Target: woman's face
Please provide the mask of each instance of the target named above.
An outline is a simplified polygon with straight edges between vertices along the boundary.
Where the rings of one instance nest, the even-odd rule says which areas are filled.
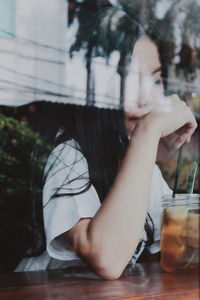
[[[131,84],[133,88],[133,94],[129,95],[129,99],[126,99],[124,107],[125,111],[125,123],[128,135],[130,135],[133,131],[139,119],[143,117],[151,111],[158,104],[159,100],[163,95],[163,87],[161,75],[161,63],[159,57],[158,49],[156,45],[148,36],[144,35],[136,42],[133,51],[132,60],[132,64],[130,72],[131,74],[129,81],[131,80]]]

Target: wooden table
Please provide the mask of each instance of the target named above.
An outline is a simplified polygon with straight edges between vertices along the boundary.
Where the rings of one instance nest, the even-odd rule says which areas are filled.
[[[103,280],[93,274],[88,268],[82,267],[71,267],[66,269],[49,271],[27,272],[4,274],[0,274],[0,299],[3,300],[31,300],[54,299],[58,300],[87,299],[129,299],[162,299],[166,300],[171,299],[189,299],[193,300],[199,299],[199,277],[197,273],[170,274],[165,272],[160,268],[158,263],[151,263],[141,264],[137,263],[134,270],[132,266],[127,267],[120,279],[112,281]]]

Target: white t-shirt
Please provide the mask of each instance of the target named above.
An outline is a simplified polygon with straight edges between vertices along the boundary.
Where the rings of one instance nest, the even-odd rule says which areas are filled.
[[[86,160],[80,151],[78,145],[73,139],[57,146],[52,152],[49,157],[45,169],[46,180],[43,190],[43,213],[47,247],[45,252],[41,255],[37,257],[23,259],[14,271],[32,271],[50,269],[83,263],[67,242],[63,239],[61,235],[72,228],[81,218],[94,217],[101,205],[96,189],[91,185],[88,190],[87,186],[89,178],[88,167]],[[162,208],[161,205],[161,196],[172,193],[165,181],[157,165],[155,165],[152,178],[148,211],[152,218],[155,226],[154,239],[155,243],[148,248],[151,253],[157,253],[160,249],[159,241],[160,239],[160,228]],[[130,262],[134,263],[140,255],[144,248],[147,238],[144,230],[141,237],[140,246],[136,254],[135,252]],[[80,192],[84,189],[86,189],[84,192],[76,195],[66,196],[61,194],[76,193]],[[61,195],[60,197],[52,198],[56,192]]]

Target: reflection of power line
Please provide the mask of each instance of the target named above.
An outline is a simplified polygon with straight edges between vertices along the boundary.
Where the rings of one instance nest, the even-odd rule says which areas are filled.
[[[24,89],[13,87],[1,87],[0,85],[0,90],[6,92],[13,92],[16,94],[24,94],[22,95],[28,94],[31,96],[35,95],[39,96],[43,95],[47,95],[47,92],[46,91],[42,92],[40,90],[40,92],[36,89],[33,88],[32,90]],[[165,93],[166,96],[176,92],[176,93],[181,91],[184,92],[192,92],[198,93],[198,91],[194,90],[183,89],[177,88],[173,88],[175,89],[171,89]],[[103,98],[115,101],[119,101],[119,98],[115,97],[112,97],[105,94],[100,96],[103,97]],[[68,93],[70,94],[62,94],[62,98],[66,96],[66,97],[70,98],[79,99],[80,96],[78,96]],[[61,96],[59,96],[60,94],[55,93],[51,95],[58,98]],[[84,93],[82,94],[86,94],[86,92],[85,90],[81,90]],[[98,94],[94,92],[94,96],[98,96]],[[101,103],[102,103],[102,101],[94,100]],[[86,97],[80,98],[86,100]],[[49,96],[51,94],[49,93],[48,93]],[[0,82],[2,81],[0,78]],[[80,94],[80,90],[78,91]],[[105,102],[103,102],[103,103],[107,103]],[[76,92],[76,89],[75,90]]]
[[[23,92],[23,99],[22,97],[14,96],[13,101],[12,98],[3,99],[1,96],[0,106],[3,105],[11,105],[10,103],[6,104],[8,101],[13,103],[12,104],[12,105],[17,106],[24,105],[24,103],[30,103],[40,101],[45,101],[61,103],[66,104],[85,105],[89,105],[85,97],[71,95],[67,95],[65,100],[63,96],[62,99],[58,100],[60,94],[56,95],[48,95],[45,93],[39,93],[35,94],[40,98],[33,98],[31,93],[25,90],[18,90],[18,94],[22,94]],[[97,100],[97,99],[93,102],[93,106],[102,108],[115,109],[123,109],[123,104],[120,104],[119,98],[118,100],[116,97],[115,101],[110,102],[108,101]],[[26,99],[25,97],[24,99],[24,94],[28,95],[25,95]],[[30,93],[29,96],[27,93]],[[173,92],[175,91],[171,91],[171,93]]]
[[[15,88],[13,87],[5,88],[7,87],[0,87],[0,90],[8,92],[14,91],[17,94],[23,94],[23,98],[25,94],[26,94],[32,98],[33,96],[42,98],[43,100],[47,100],[49,96],[50,97],[61,98],[63,102],[65,97],[67,102],[77,104],[78,101],[80,101],[85,105],[87,104],[87,100],[85,96],[81,97],[76,95],[65,94],[52,92],[42,89],[35,88],[10,81],[2,79],[0,79],[0,82],[13,85],[15,86]],[[119,108],[121,107],[119,98],[101,94],[95,93],[93,94],[96,96],[100,96],[106,99],[104,100],[109,99],[108,101],[104,101],[100,100],[95,99],[94,104],[95,106],[102,105],[109,108]],[[78,92],[83,92],[81,93],[86,94],[86,91],[82,89],[73,89]],[[18,100],[17,101],[15,97],[13,102],[22,101],[22,99]],[[37,99],[31,99],[31,101],[37,101]],[[170,92],[178,91],[175,89]],[[26,102],[30,102],[29,98]],[[3,101],[2,97],[1,99],[1,103]],[[21,89],[16,89],[16,87],[20,88]],[[6,98],[5,102],[8,100]],[[113,100],[112,103],[110,100]],[[189,90],[184,90],[187,91]]]
[[[83,97],[82,97],[75,95],[66,94],[51,92],[47,90],[36,88],[34,88],[30,86],[24,85],[11,81],[3,79],[0,79],[0,82],[13,85],[17,87],[23,88],[21,91],[21,89],[17,91],[14,89],[15,92],[22,93],[30,93],[30,92],[34,93],[35,96],[52,96],[58,98],[64,98],[78,100],[84,101],[86,102],[87,100],[85,96]],[[113,100],[112,103],[111,103],[104,101],[95,101],[95,105],[101,104],[104,105],[111,106],[116,105],[116,107],[119,107],[120,106],[113,103],[115,102],[119,103],[119,98],[115,97],[113,97],[109,95],[94,93],[95,96],[103,97],[105,99]],[[87,90],[83,89],[74,88],[75,92],[83,93],[85,95]],[[66,88],[72,89],[71,88],[71,87],[66,86]],[[10,89],[11,88],[7,88],[8,93]]]
[[[14,55],[18,56],[22,58],[38,61],[50,63],[54,64],[65,65],[65,62],[59,61],[50,60],[42,58],[35,57],[24,55],[15,51],[11,51],[2,49],[0,49],[0,52],[6,54],[10,55]]]
[[[26,73],[23,73],[7,67],[0,65],[0,68],[5,70],[14,74],[17,74],[26,78],[28,78],[50,84],[60,87],[67,88],[72,88],[67,85],[56,83],[50,80],[43,79],[36,76],[30,75]],[[171,84],[171,86],[174,85],[181,85],[181,89],[185,91],[189,91],[198,92],[200,91],[197,87],[190,83],[185,82],[177,79],[163,78],[163,80],[164,80]],[[130,71],[130,73],[134,73],[135,74],[139,72],[134,71]],[[96,95],[103,96],[105,95],[101,94],[97,93]],[[76,90],[83,91],[83,90],[76,88],[74,89]],[[94,64],[96,63],[94,60]],[[105,67],[109,67],[109,64],[108,66]]]
[[[9,84],[19,87],[21,87],[34,92],[43,93],[47,95],[50,95],[62,97],[68,97],[68,95],[57,93],[51,92],[47,90],[36,88],[30,87],[32,86],[24,85],[20,84],[15,82],[3,79],[0,79],[0,82],[7,84]]]
[[[42,94],[54,96],[63,98],[64,97],[72,97],[72,96],[72,95],[67,94],[57,93],[42,89],[38,88],[30,87],[32,86],[22,85],[22,84],[11,81],[10,80],[0,79],[0,82],[13,85],[19,87],[25,88],[25,89],[33,92],[37,94]],[[103,97],[107,99],[115,100],[119,101],[120,100],[116,97],[113,97],[109,95],[104,94],[94,93],[94,95],[101,97]],[[84,94],[86,93],[86,89],[73,88],[73,90],[78,91],[76,92],[81,92]],[[66,85],[65,87],[69,89],[72,89],[72,87]],[[75,97],[77,96],[73,96],[74,98]]]
[[[95,56],[96,57],[92,58],[92,64],[95,65],[99,65],[108,68],[112,68],[117,72],[116,70],[118,69],[118,70],[122,69],[123,70],[127,70],[129,74],[130,73],[135,74],[138,72],[132,70],[131,68],[124,67],[107,63],[96,61],[95,62],[95,58],[99,58]],[[167,77],[162,77],[162,79],[169,83],[185,85],[185,90],[188,88],[192,90],[193,89],[198,92],[199,91],[198,87],[195,87],[194,85],[187,82],[182,81],[182,80],[166,78]],[[63,62],[54,61],[50,60],[40,59],[40,58],[24,56],[20,54],[20,56],[25,58],[43,62],[53,63],[57,64],[64,65],[67,67],[67,63]],[[1,52],[8,54],[18,55],[19,54],[13,51],[4,50],[0,49],[0,53]],[[87,61],[87,60],[82,54],[78,53],[74,53],[74,56],[80,56],[86,63]],[[102,57],[100,58],[104,59],[106,58]]]
[[[117,62],[116,65],[113,65],[106,62],[106,63],[94,61],[94,59],[98,58],[99,57],[103,59],[108,59],[110,58],[101,55],[97,56],[98,55],[91,55],[89,58],[85,57],[85,53],[83,56],[83,53],[74,52],[72,53],[68,50],[61,49],[44,44],[31,40],[21,37],[17,36],[16,37],[20,39],[36,46],[40,46],[48,49],[49,48],[68,55],[73,57],[77,56],[81,57],[84,61],[86,64],[88,60],[92,60],[92,63],[98,65],[104,66],[108,66],[108,67],[124,71],[132,72],[131,69],[127,68],[128,67],[119,66]],[[65,62],[50,60],[46,60],[48,59],[34,57],[26,56],[16,52],[2,49],[0,49],[0,52],[7,54],[17,55],[26,59],[30,59],[38,61],[46,62],[51,63],[63,65],[65,65]],[[9,34],[9,32],[4,30],[0,29],[0,33],[1,31],[8,34]],[[169,82],[170,79],[164,78],[162,78]],[[176,82],[178,82],[182,83],[182,81],[180,80]],[[118,50],[114,50],[113,52],[116,51]],[[171,82],[174,81],[173,79]]]
[[[57,83],[53,81],[44,79],[36,76],[30,75],[26,73],[23,73],[7,67],[0,65],[0,69],[3,69],[4,70],[12,73],[15,74],[22,76],[26,78],[30,78],[31,79],[40,81],[46,83],[54,85],[60,87],[64,87],[65,89],[66,85]]]
[[[75,57],[79,57],[82,58],[85,63],[90,60],[97,65],[110,66],[108,67],[122,69],[124,70],[126,68],[122,66],[118,66],[118,64],[114,65],[112,65],[106,62],[105,63],[101,62],[94,61],[94,59],[101,58],[106,60],[108,59],[103,56],[90,56],[90,58],[87,58],[83,53],[73,52],[73,54],[70,53],[70,51],[67,51],[64,53],[70,56],[70,59]],[[41,59],[37,58],[23,55],[22,54],[15,51],[6,50],[2,49],[0,49],[0,52],[3,53],[10,55],[14,55],[22,57],[27,59],[38,60],[52,63],[50,62],[56,63],[65,64],[65,62],[59,62],[55,61],[47,60],[40,58]]]

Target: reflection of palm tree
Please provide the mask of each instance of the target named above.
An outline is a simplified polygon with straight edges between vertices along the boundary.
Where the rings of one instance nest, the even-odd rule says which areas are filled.
[[[79,26],[75,42],[71,47],[70,51],[71,55],[74,51],[78,51],[81,49],[85,49],[85,54],[87,74],[87,82],[86,86],[87,90],[87,95],[86,97],[87,103],[91,105],[95,101],[94,86],[94,82],[92,72],[92,57],[96,47],[96,40],[98,29],[97,31],[98,23],[95,28],[93,25],[94,21],[93,21],[98,9],[96,1],[86,0],[79,4],[77,15]]]
[[[112,52],[115,51],[119,51],[120,57],[117,68],[117,71],[121,78],[120,89],[120,103],[123,103],[125,95],[125,81],[127,73],[127,66],[130,59],[130,55],[133,44],[133,37],[137,35],[138,25],[133,23],[131,19],[127,17],[125,13],[117,8],[111,6],[104,8],[98,9],[94,6],[92,10],[86,11],[84,7],[80,9],[78,15],[79,27],[76,40],[71,49],[71,53],[74,51],[78,51],[81,49],[85,49],[86,66],[87,72],[87,98],[88,104],[93,104],[95,99],[94,90],[94,81],[92,71],[92,57],[102,56],[108,61]]]
[[[113,51],[118,51],[120,58],[118,62],[117,71],[120,77],[120,105],[122,105],[124,101],[125,97],[125,87],[126,77],[128,73],[128,67],[131,57],[133,46],[137,37],[139,32],[139,28],[137,23],[132,19],[126,15],[127,14],[118,8],[110,7],[103,11],[100,16],[99,25],[100,32],[98,40],[99,44],[103,50],[105,56],[108,61],[110,56]]]

